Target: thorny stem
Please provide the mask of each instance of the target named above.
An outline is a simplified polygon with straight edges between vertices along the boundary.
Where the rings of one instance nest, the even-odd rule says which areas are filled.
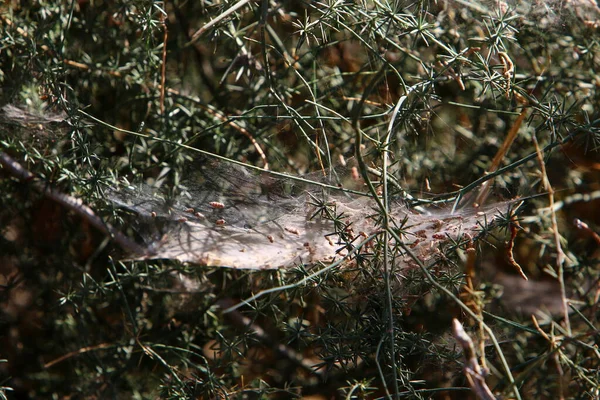
[[[391,399],[391,395],[389,391],[388,386],[386,382],[385,375],[382,368],[380,363],[378,361],[380,356],[380,352],[382,347],[385,340],[385,336],[382,336],[377,346],[375,354],[376,365],[381,381],[387,397]]]
[[[390,120],[385,138],[383,142],[383,169],[382,174],[383,196],[383,229],[385,229],[384,236],[384,280],[386,288],[386,297],[388,312],[388,325],[390,344],[390,359],[393,370],[393,382],[395,393],[394,397],[399,399],[399,388],[397,380],[397,376],[395,356],[395,346],[393,301],[393,297],[391,289],[391,284],[392,266],[389,259],[389,234],[390,226],[389,207],[388,184],[388,153],[389,141],[393,130],[393,126],[397,115],[403,104],[410,92],[410,89],[407,94],[400,97],[395,107]],[[360,147],[357,147],[357,156],[362,159],[360,152]]]
[[[386,281],[386,291],[388,291],[387,299],[389,314],[389,326],[388,326],[390,338],[390,359],[392,366],[394,393],[397,399],[399,395],[399,390],[397,372],[395,362],[395,347],[394,334],[393,311],[390,305],[391,301],[391,297],[388,272],[387,256],[388,252],[387,244],[389,240],[388,231],[386,228],[384,236],[384,277]],[[384,217],[384,223],[385,225],[388,219],[387,208],[380,198],[368,175],[368,171],[360,150],[362,142],[362,136],[360,130],[356,128],[356,156],[361,174],[369,189],[373,197],[376,201],[379,207],[383,211]],[[384,380],[383,384],[386,385]]]
[[[388,327],[390,338],[390,361],[392,365],[394,392],[396,399],[399,395],[399,390],[395,357],[395,351],[393,305],[390,277],[391,273],[388,257],[388,246],[390,229],[388,207],[387,178],[387,149],[396,115],[410,92],[412,88],[407,90],[407,94],[403,96],[398,100],[391,118],[383,145],[384,153],[384,158],[382,178],[383,184],[383,202],[380,198],[368,175],[368,169],[361,154],[362,136],[361,130],[358,127],[358,115],[360,111],[361,104],[366,100],[368,94],[364,94],[356,110],[353,120],[353,124],[356,133],[355,136],[356,156],[361,174],[367,185],[373,197],[376,201],[383,215],[384,235],[384,279],[386,287],[386,297],[388,312]]]
[[[388,319],[388,327],[390,338],[390,360],[392,368],[394,391],[395,398],[399,398],[399,391],[398,380],[395,357],[395,344],[393,310],[393,300],[391,290],[390,274],[391,274],[388,257],[388,247],[390,227],[389,222],[387,185],[387,165],[388,157],[387,152],[394,122],[397,114],[407,97],[414,88],[406,88],[406,94],[400,97],[395,107],[390,120],[383,145],[384,153],[384,158],[382,178],[383,184],[383,202],[380,198],[368,174],[368,169],[361,154],[362,140],[362,133],[358,126],[359,115],[363,105],[375,85],[383,75],[386,63],[370,83],[369,88],[364,92],[360,101],[356,106],[354,110],[352,124],[355,130],[355,152],[361,174],[368,187],[371,194],[377,203],[383,215],[384,235],[384,279],[386,287],[386,294],[387,306],[389,314]]]

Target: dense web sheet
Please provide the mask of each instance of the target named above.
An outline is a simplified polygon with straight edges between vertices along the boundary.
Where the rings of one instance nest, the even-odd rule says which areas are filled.
[[[284,178],[274,178],[266,172],[261,174],[222,162],[203,160],[183,184],[187,188],[186,195],[168,202],[149,186],[125,187],[111,193],[110,198],[114,203],[135,213],[139,224],[146,224],[139,231],[147,231],[146,238],[150,243],[150,254],[138,258],[151,259],[171,259],[203,265],[250,269],[269,269],[294,266],[300,263],[331,262],[344,256],[368,237],[380,231],[376,223],[376,202],[367,196],[354,195]],[[434,257],[441,243],[466,237],[476,238],[483,227],[493,222],[500,212],[505,212],[509,203],[498,203],[484,208],[461,210],[454,213],[438,209],[423,214],[410,209],[401,200],[391,203],[391,215],[396,226],[400,227],[405,244],[424,262]],[[410,264],[409,255],[398,255],[398,261],[403,264]],[[338,216],[336,226],[327,212]],[[369,251],[368,244],[360,251]]]

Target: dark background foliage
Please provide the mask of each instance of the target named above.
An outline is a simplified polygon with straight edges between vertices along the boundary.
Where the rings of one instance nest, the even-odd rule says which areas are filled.
[[[600,53],[598,39],[600,12],[592,2],[334,1],[13,1],[0,5],[0,151],[35,175],[35,179],[20,180],[5,164],[0,173],[0,345],[2,396],[9,398],[314,398],[475,398],[463,373],[464,358],[450,331],[452,317],[461,320],[486,359],[487,383],[496,396],[532,399],[597,398],[600,385],[598,342],[598,203],[599,194],[598,121]],[[198,266],[169,261],[123,261],[127,254],[81,216],[46,196],[45,187],[77,198],[134,240],[149,240],[136,216],[110,202],[110,191],[129,184],[152,183],[167,199],[185,196],[196,188],[189,178],[202,160],[195,149],[277,171],[313,178],[354,157],[361,137],[360,154],[369,167],[382,170],[384,152],[390,157],[389,172],[401,188],[389,192],[391,198],[431,210],[471,207],[477,199],[492,201],[531,196],[514,215],[507,211],[495,227],[482,223],[475,264],[468,241],[447,242],[426,274],[416,266],[387,275],[384,236],[379,236],[371,252],[316,275],[321,265],[273,271],[251,271]],[[230,313],[222,311],[257,293],[285,285]],[[512,254],[530,280],[526,283],[516,272],[505,243],[514,243]],[[492,194],[482,196],[481,185],[486,178]],[[469,308],[490,331],[468,314]],[[383,221],[387,212],[373,207]],[[394,255],[406,251],[392,245]]]

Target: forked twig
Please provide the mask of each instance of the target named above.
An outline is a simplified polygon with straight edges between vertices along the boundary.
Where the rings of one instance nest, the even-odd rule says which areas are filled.
[[[478,362],[472,339],[466,333],[462,325],[457,319],[453,319],[452,323],[453,333],[455,337],[463,349],[466,361],[464,369],[467,380],[474,393],[482,400],[497,400],[487,385],[485,381],[484,372]]]
[[[560,400],[564,400],[564,390],[562,377],[564,376],[564,372],[562,368],[559,360],[558,351],[561,345],[560,341],[555,338],[553,333],[551,338],[540,326],[535,315],[533,313],[531,316],[535,328],[545,340],[547,340],[549,344],[551,349],[551,353],[555,363],[558,375],[562,378],[558,380],[560,392]]]
[[[207,23],[199,29],[193,34],[189,44],[193,44],[199,39],[202,34],[215,25],[237,10],[245,5],[251,1],[249,0],[241,0],[236,4],[231,7],[214,19]]]

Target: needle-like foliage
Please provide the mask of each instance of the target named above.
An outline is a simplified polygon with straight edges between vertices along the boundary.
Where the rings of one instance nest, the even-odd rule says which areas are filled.
[[[441,398],[594,399],[600,395],[598,328],[600,222],[595,211],[600,200],[598,148],[600,141],[599,49],[600,7],[589,1],[213,1],[10,1],[0,7],[0,358],[0,398],[346,398]]]

